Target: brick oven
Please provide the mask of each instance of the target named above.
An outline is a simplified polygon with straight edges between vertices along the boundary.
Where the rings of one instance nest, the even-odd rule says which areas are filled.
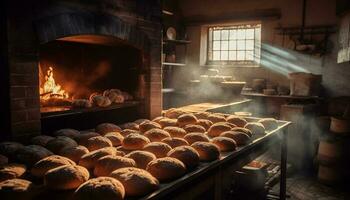
[[[96,0],[84,1],[80,0],[68,1],[63,0],[55,1],[5,1],[1,7],[2,12],[1,30],[7,30],[1,33],[1,96],[5,97],[1,109],[1,118],[6,120],[1,125],[1,139],[17,139],[21,140],[42,132],[47,133],[60,128],[69,127],[79,129],[86,129],[94,127],[97,123],[106,122],[121,123],[139,118],[150,118],[160,115],[162,106],[161,89],[161,66],[160,62],[161,42],[161,25],[160,2],[155,0]],[[101,105],[75,105],[77,101],[88,102],[97,95],[102,96],[108,95],[112,91],[117,91],[124,99]]]

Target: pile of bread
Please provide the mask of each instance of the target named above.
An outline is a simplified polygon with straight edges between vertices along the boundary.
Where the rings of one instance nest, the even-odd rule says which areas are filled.
[[[165,183],[183,176],[188,172],[196,169],[201,162],[210,162],[220,159],[220,152],[234,151],[237,147],[249,143],[254,135],[264,135],[266,130],[272,130],[278,127],[277,121],[273,119],[264,119],[258,122],[249,122],[245,119],[237,116],[206,112],[194,113],[188,113],[178,109],[170,109],[161,116],[152,120],[142,119],[118,126],[110,123],[104,123],[97,126],[93,131],[79,131],[72,129],[62,129],[55,132],[52,136],[42,135],[32,138],[27,146],[14,142],[6,142],[0,143],[0,198],[5,199],[45,199],[43,196],[57,192],[69,191],[69,198],[78,199],[122,199],[126,197],[138,197],[146,195],[158,189],[160,183]]]

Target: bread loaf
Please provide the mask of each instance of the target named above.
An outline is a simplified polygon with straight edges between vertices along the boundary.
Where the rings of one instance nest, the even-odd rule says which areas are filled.
[[[244,133],[248,135],[250,137],[252,137],[252,133],[249,129],[240,127],[236,127],[232,129],[232,131]]]
[[[44,176],[44,185],[49,188],[51,189],[58,190],[66,190],[75,189],[79,187],[82,184],[89,179],[89,173],[87,169],[81,166],[75,165],[65,165],[63,166],[57,167],[46,172]]]
[[[0,183],[0,196],[2,200],[28,200],[33,199],[36,194],[37,194],[39,190],[37,189],[40,189],[31,182],[27,180],[21,179],[10,179]]]
[[[159,123],[161,126],[163,128],[171,126],[177,126],[177,121],[176,119],[164,118],[160,120]]]
[[[144,137],[145,136],[152,142],[159,142],[163,139],[171,136],[170,135],[167,131],[160,129],[156,128],[152,128],[154,129],[148,130],[148,131],[144,133]]]
[[[206,119],[200,119],[197,121],[197,125],[201,125],[203,127],[207,130],[214,124],[210,121]]]
[[[153,153],[145,151],[136,150],[131,152],[124,157],[129,158],[130,158],[134,160],[136,164],[136,167],[143,169],[147,169],[146,168],[149,162],[156,159],[156,157]]]
[[[209,117],[210,113],[206,112],[195,112],[197,113],[193,113],[197,118],[198,119],[207,119]]]
[[[156,178],[161,182],[169,181],[178,178],[182,176],[186,173],[186,168],[184,164],[179,160],[175,158],[167,157],[163,157],[165,158],[159,158],[150,162],[147,167],[146,170],[149,172]]]
[[[189,146],[178,146],[180,147],[176,147],[168,152],[167,156],[175,158],[181,161],[185,164],[186,168],[189,169],[196,167],[199,163],[199,155],[198,153],[193,147]]]
[[[139,129],[141,133],[144,133],[150,130],[155,128],[159,128],[160,130],[161,126],[158,123],[150,121],[144,121],[146,122],[141,122],[143,123],[139,124]]]
[[[23,147],[25,147],[21,144],[16,142],[1,142],[0,145],[0,154],[4,155],[10,159],[10,160],[15,158],[16,156],[16,154],[17,150]]]
[[[114,132],[120,132],[121,130],[122,129],[118,126],[112,123],[102,123],[97,126],[96,125],[95,131],[100,134],[103,135],[107,134],[105,133]]]
[[[184,139],[190,144],[192,144],[199,141],[208,142],[209,142],[209,138],[204,134],[202,133],[192,132],[194,133],[189,133],[186,135],[185,135]]]
[[[87,140],[86,147],[90,150],[88,151],[92,151],[100,149],[106,147],[112,147],[112,143],[108,138],[101,136],[97,136],[95,137],[90,138]]]
[[[139,125],[137,123],[133,122],[129,122],[129,123],[122,124],[120,127],[123,129],[129,129],[138,131],[139,129]]]
[[[166,127],[163,129],[169,133],[171,137],[175,137],[182,138],[188,133],[183,129],[178,127],[171,126],[167,127]]]
[[[129,129],[125,129],[121,131],[120,134],[124,137],[125,137],[130,134],[133,133],[140,134],[142,133],[136,130]]]
[[[65,136],[73,139],[74,138],[80,134],[81,133],[77,130],[73,129],[62,129],[55,131],[53,134],[56,136]]]
[[[79,145],[72,139],[68,137],[64,136],[59,136],[54,139],[49,141],[46,146],[46,148],[53,152],[53,153],[58,154],[64,148],[69,146],[70,147],[74,147]]]
[[[31,174],[36,177],[40,177],[40,178],[44,176],[46,172],[57,167],[65,165],[75,165],[75,162],[65,157],[64,157],[57,155],[53,155],[48,157],[47,157],[40,160],[31,168]]]
[[[243,118],[238,116],[232,115],[231,115],[226,118],[227,122],[229,122],[236,125],[236,126],[240,127],[244,127],[248,122]]]
[[[94,170],[94,174],[96,177],[101,176],[109,176],[111,173],[113,171],[120,168],[129,167],[135,167],[136,165],[135,161],[133,159],[120,156],[111,155],[107,155],[97,160]]]
[[[180,115],[188,113],[183,110],[179,109],[171,108],[172,109],[168,109],[164,114],[164,116],[172,119],[177,119]]]
[[[88,145],[87,144],[88,139],[94,137],[99,136],[101,135],[95,132],[85,131],[86,132],[81,132],[81,134],[80,134],[73,139],[80,145],[84,146]]]
[[[278,128],[278,123],[276,119],[272,118],[263,118],[265,119],[260,119],[258,122],[262,124],[264,126],[265,130],[270,131],[274,130]]]
[[[210,114],[207,118],[208,120],[215,124],[215,123],[222,122],[226,122],[226,118],[223,116],[216,114]]]
[[[264,124],[262,124],[258,122],[250,122],[246,124],[244,128],[245,128],[249,129],[252,133],[254,135],[265,135],[265,129],[263,125]]]
[[[40,160],[53,154],[52,152],[41,146],[35,145],[29,145],[22,148],[21,148],[16,152],[17,156],[17,161],[26,165],[27,166],[31,166],[33,165]]]
[[[150,140],[146,137],[142,135],[133,133],[132,133],[124,137],[124,138],[122,142],[122,147],[128,150],[138,150],[143,149],[144,146],[150,142]]]
[[[184,129],[187,133],[195,132],[204,133],[206,132],[206,129],[200,125],[190,124],[189,124],[185,126]]]
[[[144,146],[143,150],[146,151],[153,153],[157,158],[165,157],[170,150],[171,150],[171,146],[168,145],[168,144],[161,142],[152,142]]]
[[[123,155],[123,153],[119,152],[113,147],[108,147],[104,148],[87,153],[88,154],[83,155],[79,161],[79,165],[80,165],[90,170],[94,168],[96,163],[98,159],[104,156],[111,155]]]
[[[11,163],[9,164],[7,164],[0,166],[0,182],[5,180],[17,178],[21,178],[25,173],[27,170],[26,166],[21,164]]]
[[[113,147],[114,146],[120,146],[122,141],[125,138],[118,132],[112,132],[105,134],[104,138],[105,137],[111,141]]]
[[[177,124],[179,127],[183,127],[189,124],[196,124],[198,120],[193,114],[184,114],[180,115],[177,119]]]
[[[206,162],[212,161],[218,159],[219,159],[220,153],[219,148],[214,144],[207,142],[196,142],[191,145],[191,147],[192,147],[198,152],[200,160]]]
[[[225,137],[230,138],[234,140],[236,142],[237,146],[241,146],[246,144],[249,143],[250,139],[250,137],[246,134],[242,132],[232,131],[227,131],[220,134],[221,137]]]
[[[89,153],[89,151],[86,147],[82,146],[78,145],[80,146],[72,147],[68,147],[64,148],[60,151],[59,155],[66,157],[77,163],[78,163],[82,156],[88,153]]]
[[[34,145],[37,145],[45,147],[49,141],[53,140],[54,138],[55,137],[44,135],[38,135],[40,136],[36,136],[32,138],[31,137],[30,143]]]
[[[173,138],[170,137],[166,138],[165,138],[161,141],[167,144],[173,148],[180,146],[189,145],[189,144],[186,140],[182,138],[172,137]]]
[[[226,131],[228,131],[232,129],[231,126],[230,126],[226,124],[222,123],[218,122],[220,123],[216,123],[211,126],[208,130],[208,134],[210,137],[214,137],[218,136],[222,133]]]
[[[219,146],[219,150],[223,152],[229,151],[233,151],[235,150],[237,145],[235,141],[235,140],[232,139],[227,137],[219,137],[221,136],[213,138],[211,142],[217,146],[218,148]]]

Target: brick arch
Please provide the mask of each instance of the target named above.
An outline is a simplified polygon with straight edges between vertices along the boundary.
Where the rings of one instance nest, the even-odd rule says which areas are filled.
[[[54,40],[66,37],[76,36],[83,35],[95,35],[113,37],[139,49],[144,51],[148,51],[150,47],[150,43],[148,38],[146,34],[142,32],[139,28],[133,25],[127,23],[123,21],[119,18],[111,15],[92,13],[64,13],[39,19],[34,22],[34,24],[40,45]]]

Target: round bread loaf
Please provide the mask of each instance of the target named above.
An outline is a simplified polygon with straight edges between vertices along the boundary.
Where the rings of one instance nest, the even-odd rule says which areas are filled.
[[[200,125],[190,124],[189,124],[185,126],[184,129],[187,133],[195,132],[204,133],[206,132],[206,129]]]
[[[142,122],[139,126],[139,129],[141,133],[144,133],[150,130],[155,128],[159,128],[160,130],[161,126],[158,123],[150,121],[144,121],[146,122]]]
[[[236,125],[229,122],[219,122],[215,124],[221,124],[229,126],[232,128],[238,127]]]
[[[54,137],[45,135],[38,135],[40,136],[36,136],[32,138],[31,137],[30,143],[34,145],[37,145],[45,147],[49,141],[54,140],[52,139],[56,139]]]
[[[177,124],[179,127],[183,127],[189,124],[196,124],[198,120],[193,114],[187,113],[189,114],[184,114],[180,115],[177,119]]]
[[[28,200],[33,199],[33,198],[38,192],[38,187],[36,186],[31,182],[27,180],[21,179],[11,179],[0,182],[0,195],[1,199],[6,200]]]
[[[77,163],[78,163],[82,156],[88,153],[89,153],[89,151],[86,147],[79,145],[80,146],[73,147],[69,147],[63,148],[59,154],[60,155],[68,158]]]
[[[103,135],[107,134],[105,133],[114,132],[120,132],[121,130],[122,129],[118,126],[112,123],[102,123],[97,126],[96,125],[95,131],[100,134]]]
[[[138,125],[144,122],[149,121],[151,120],[148,119],[138,119],[133,122],[137,124],[138,124]]]
[[[160,124],[162,128],[173,126],[177,126],[177,121],[176,119],[164,118],[160,120],[159,123]]]
[[[226,118],[227,122],[234,124],[239,127],[244,127],[248,122],[243,118],[238,116],[232,115],[231,115]]]
[[[206,112],[195,112],[197,113],[193,113],[197,118],[198,119],[207,119],[209,117],[210,113]]]
[[[117,169],[111,173],[111,177],[115,178],[116,179],[122,183],[125,189],[126,196],[143,196],[152,192],[157,189],[158,189],[159,185],[159,184],[158,180],[145,170],[137,168],[131,167],[127,167],[125,168]]]
[[[137,134],[141,134],[142,133],[136,130],[129,129],[125,129],[121,131],[120,134],[124,137],[125,137],[130,134],[133,133]]]
[[[178,146],[180,147],[175,147],[175,148],[168,152],[167,156],[175,158],[181,161],[185,164],[186,168],[189,169],[196,167],[199,163],[199,155],[198,153],[193,147],[189,146]]]
[[[29,145],[19,149],[16,154],[17,154],[17,161],[24,164],[28,166],[32,166],[33,165],[40,160],[53,154],[52,152],[41,146],[35,145]]]
[[[5,156],[0,154],[0,166],[7,164],[8,164],[8,158]]]
[[[244,128],[245,128],[249,129],[252,133],[252,135],[264,135],[265,133],[265,129],[263,125],[264,124],[262,124],[258,122],[250,122],[246,124]]]
[[[99,136],[101,135],[95,132],[85,131],[86,132],[81,132],[81,134],[80,134],[73,139],[80,145],[84,146],[88,145],[87,144],[88,139],[94,137]]]
[[[69,146],[72,147],[78,146],[78,144],[72,139],[68,137],[64,136],[59,136],[54,139],[49,141],[46,146],[46,148],[53,152],[53,153],[58,154],[64,148]]]
[[[169,138],[165,138],[161,141],[167,144],[173,148],[180,146],[189,145],[189,144],[185,139],[181,138],[173,137],[174,138],[168,137]]]
[[[6,180],[11,179],[18,178],[22,177],[25,173],[27,169],[25,165],[13,163],[9,163],[11,164],[7,164],[0,166],[0,182]]]
[[[156,157],[153,153],[145,151],[136,150],[131,152],[124,157],[129,158],[130,158],[134,160],[136,164],[136,167],[143,169],[147,169],[146,168],[149,162],[156,159]]]
[[[109,176],[114,170],[125,167],[135,167],[136,165],[135,161],[133,159],[120,156],[108,155],[97,160],[94,170],[94,174],[96,177],[103,176]]]
[[[65,136],[73,139],[73,138],[77,137],[80,133],[78,130],[72,129],[61,129],[56,131],[52,134],[56,136]]]
[[[191,145],[191,147],[192,147],[198,152],[200,160],[201,161],[209,162],[214,160],[219,159],[220,155],[220,151],[218,147],[214,144],[207,142],[196,142]]]
[[[235,141],[235,140],[232,139],[227,137],[219,137],[221,136],[213,138],[211,142],[219,147],[219,150],[222,152],[230,151],[234,151],[236,149],[237,145]]]
[[[149,172],[156,178],[161,182],[169,181],[178,178],[182,176],[186,173],[186,168],[184,164],[179,160],[175,158],[167,157],[163,157],[165,158],[159,158],[154,160],[149,163],[146,169]]]
[[[31,168],[31,174],[36,177],[40,177],[40,178],[44,176],[46,172],[57,167],[65,165],[75,165],[75,162],[65,157],[64,157],[57,155],[53,155],[48,157],[47,157],[40,160]]]
[[[73,196],[74,200],[95,200],[99,199],[108,200],[123,200],[125,195],[125,190],[122,184],[117,180],[113,178],[109,177],[97,177],[99,178],[95,178],[91,179],[84,183],[75,191]]]
[[[223,123],[216,123],[212,125],[208,130],[208,134],[210,137],[214,137],[218,136],[222,133],[226,131],[228,131],[232,129],[231,126],[228,125]]]
[[[120,126],[122,129],[126,129],[137,130],[138,132],[139,128],[139,125],[137,123],[133,122],[127,122],[129,123],[125,123]]]
[[[270,131],[274,130],[278,128],[278,123],[276,119],[272,118],[263,118],[265,119],[260,119],[258,122],[262,124],[264,126],[265,130]]]
[[[138,150],[143,149],[144,146],[150,142],[150,140],[146,137],[142,135],[133,133],[132,133],[124,137],[124,138],[122,142],[122,147],[128,150]]]
[[[203,127],[207,130],[214,124],[210,121],[206,119],[199,119],[197,122],[197,124],[202,126]]]
[[[145,151],[153,153],[157,158],[165,157],[170,150],[171,150],[171,146],[168,145],[168,144],[161,142],[152,142],[148,144],[142,149]]]
[[[168,109],[164,114],[164,116],[172,119],[177,119],[180,115],[188,113],[181,109],[170,108],[172,109]]]
[[[123,147],[124,146],[118,146],[120,147],[116,147],[117,151],[124,152],[122,153],[127,154],[133,151],[134,150],[128,150]]]
[[[87,141],[86,147],[91,151],[97,150],[105,147],[110,147],[112,146],[112,142],[107,138],[102,136],[98,136],[90,138]]]
[[[154,129],[148,130],[148,131],[144,133],[144,137],[145,136],[152,142],[160,142],[161,140],[165,138],[170,137],[170,135],[167,131],[157,128],[152,128]]]
[[[192,144],[199,141],[208,142],[209,142],[209,138],[204,134],[202,133],[192,132],[194,133],[189,133],[185,135],[184,139],[190,144]]]
[[[210,114],[207,118],[208,120],[215,124],[215,123],[222,122],[226,122],[226,118],[223,116],[216,114]]]
[[[16,154],[17,150],[25,146],[21,144],[16,142],[1,142],[0,145],[0,154],[7,156],[10,160],[14,159],[16,156]]]
[[[80,165],[90,170],[91,169],[93,169],[98,159],[105,156],[110,155],[123,155],[123,153],[122,152],[118,152],[114,147],[107,147],[105,148],[104,148],[87,153],[88,154],[83,155],[79,161],[79,165]]]
[[[171,137],[177,137],[182,138],[188,133],[183,129],[178,127],[172,126],[168,126],[170,127],[166,127],[163,129],[169,133]]]
[[[118,132],[112,132],[105,134],[104,138],[105,137],[111,141],[113,147],[114,146],[120,146],[122,141],[125,138]]]
[[[220,137],[225,137],[230,138],[234,140],[236,142],[237,146],[241,146],[246,144],[250,141],[250,137],[246,134],[242,132],[232,131],[227,131],[220,134]]]
[[[244,133],[248,135],[250,137],[252,137],[252,133],[249,129],[240,127],[236,127],[232,129],[232,131]]]
[[[58,190],[66,190],[75,189],[79,187],[82,184],[89,179],[89,173],[87,169],[81,166],[75,165],[65,165],[63,166],[57,167],[46,172],[44,176],[44,185],[49,188],[51,189]]]
[[[155,118],[151,120],[151,121],[155,122],[159,124],[159,122],[160,120],[166,118],[163,116],[159,116]]]

